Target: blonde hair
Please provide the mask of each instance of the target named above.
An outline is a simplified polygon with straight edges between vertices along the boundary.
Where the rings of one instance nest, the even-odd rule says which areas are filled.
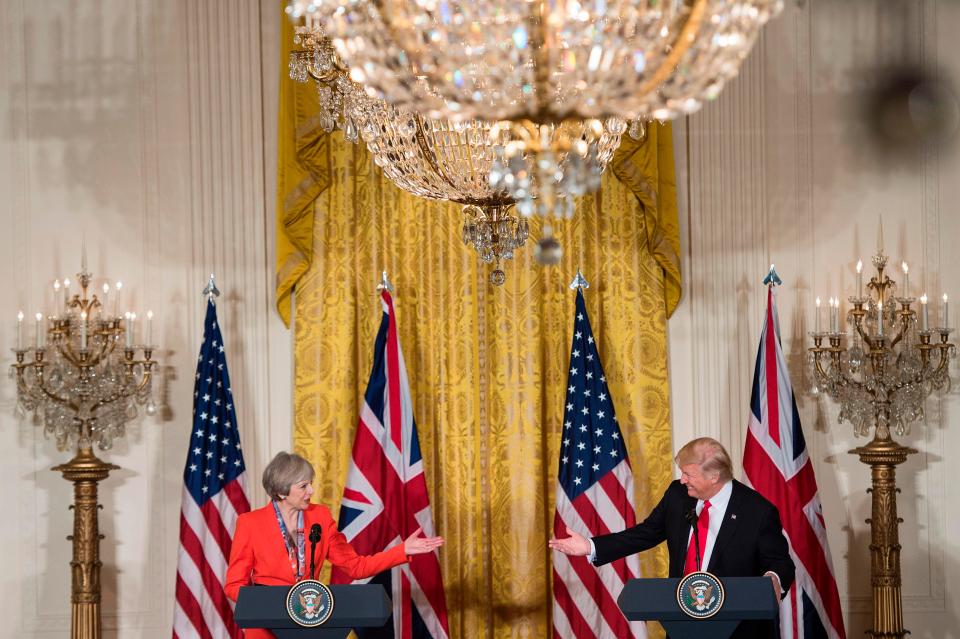
[[[312,465],[305,459],[297,454],[281,451],[274,457],[263,471],[262,480],[263,487],[272,500],[276,501],[288,495],[291,485],[304,480],[313,480],[315,475]]]
[[[675,458],[676,463],[680,466],[692,464],[698,465],[704,473],[717,473],[720,479],[726,481],[733,478],[732,463],[729,455],[723,446],[717,440],[707,437],[702,437],[693,440],[684,445],[678,452]]]

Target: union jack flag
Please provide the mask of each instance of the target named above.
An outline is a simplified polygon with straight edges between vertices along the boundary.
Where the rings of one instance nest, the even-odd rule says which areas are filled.
[[[631,468],[585,306],[582,289],[578,287],[559,466],[554,523],[554,537],[567,538],[566,527],[588,537],[622,530],[636,524],[633,502],[633,480]],[[553,552],[553,638],[558,639],[629,639],[646,637],[645,625],[641,622],[628,622],[615,602],[627,580],[640,576],[639,560],[635,554],[598,568],[585,558]]]
[[[405,365],[398,338],[391,295],[385,290],[381,292],[383,315],[374,348],[374,361],[362,407],[347,480],[341,505],[338,526],[359,554],[374,554],[402,542],[420,526],[427,537],[435,534]],[[355,631],[363,639],[378,637],[404,639],[447,639],[449,635],[446,605],[438,557],[436,552],[412,556],[409,562],[361,582],[380,583],[393,595],[393,628]],[[331,577],[332,583],[351,583],[350,577],[334,566]]]
[[[180,545],[177,567],[173,632],[173,639],[202,638],[241,638],[241,631],[234,623],[233,607],[224,592],[223,585],[238,515],[250,510],[244,487],[245,469],[235,415],[223,343],[214,303],[211,299],[207,304],[203,340],[199,355],[195,379],[193,429],[185,467],[180,526]]]
[[[781,638],[786,639],[845,639],[845,634],[839,598],[813,466],[808,454],[786,362],[782,351],[774,291],[772,285],[768,291],[767,310],[757,355],[743,465],[745,482],[778,507],[796,570],[796,580],[781,605]]]

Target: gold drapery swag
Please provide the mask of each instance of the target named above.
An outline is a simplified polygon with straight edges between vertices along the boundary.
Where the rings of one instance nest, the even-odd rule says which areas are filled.
[[[363,145],[347,144],[339,133],[326,134],[318,127],[316,89],[287,80],[286,65],[293,29],[283,20],[279,122],[277,270],[277,307],[286,322],[291,320],[292,292],[296,289],[294,449],[314,463],[317,499],[338,511],[382,308],[374,286],[385,269],[393,283],[400,341],[405,355],[435,525],[448,542],[440,553],[452,638],[545,637],[551,635],[551,555],[545,544],[552,532],[555,492],[576,293],[566,287],[579,266],[593,285],[584,293],[614,405],[631,459],[637,509],[641,519],[655,505],[673,475],[669,416],[666,321],[680,299],[679,238],[670,126],[652,125],[642,144],[625,137],[597,193],[580,199],[573,219],[553,224],[565,254],[560,265],[546,268],[535,264],[531,245],[503,264],[507,282],[500,288],[488,284],[489,268],[460,239],[460,206],[417,199],[395,187],[372,162]],[[644,576],[667,576],[667,552],[663,546],[640,555]],[[540,235],[540,221],[531,219],[532,241]]]

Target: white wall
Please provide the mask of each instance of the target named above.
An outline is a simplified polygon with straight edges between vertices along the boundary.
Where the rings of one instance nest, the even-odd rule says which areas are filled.
[[[960,6],[953,2],[865,0],[810,0],[788,3],[783,15],[770,25],[739,76],[714,103],[675,127],[683,222],[684,298],[670,325],[671,375],[675,438],[678,444],[703,433],[727,443],[739,466],[745,437],[751,384],[765,301],[762,279],[772,261],[785,281],[778,294],[783,341],[811,456],[814,460],[849,637],[861,636],[870,621],[869,495],[869,469],[846,451],[866,441],[854,439],[849,424],[837,424],[837,405],[810,397],[806,351],[813,322],[813,298],[853,294],[857,258],[868,262],[875,248],[878,219],[883,216],[886,251],[894,264],[909,261],[912,287],[960,299],[960,213],[960,164],[955,151],[886,155],[871,143],[862,109],[867,92],[876,85],[880,63],[919,61],[960,81]],[[960,451],[960,399],[956,390],[927,402],[927,421],[902,440],[921,451],[898,470],[905,622],[913,637],[960,637],[960,575],[960,508],[950,493],[953,481],[947,466]],[[955,381],[960,375],[956,359],[951,367]]]
[[[141,314],[152,308],[162,373],[157,390],[163,405],[159,417],[135,419],[126,439],[102,457],[122,467],[100,486],[105,637],[170,637],[182,475],[191,425],[193,371],[200,342],[205,299],[200,293],[210,272],[216,273],[223,294],[219,307],[248,471],[256,479],[272,451],[290,447],[290,338],[272,310],[277,27],[276,2],[254,0],[51,0],[39,3],[22,0],[0,0],[0,228],[6,229],[0,241],[0,367],[11,364],[18,308],[31,317],[38,310],[49,310],[52,281],[79,271],[81,239],[85,234],[90,266],[96,278],[123,279],[126,296]],[[72,486],[48,468],[69,458],[28,421],[14,418],[15,385],[9,380],[0,385],[0,503],[7,521],[0,529],[4,568],[0,573],[0,637],[66,636],[69,625],[69,570]],[[254,502],[261,499],[254,480]]]

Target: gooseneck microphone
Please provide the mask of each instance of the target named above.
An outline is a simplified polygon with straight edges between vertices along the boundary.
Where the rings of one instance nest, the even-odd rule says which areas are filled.
[[[311,527],[309,535],[309,541],[311,542],[310,561],[310,579],[315,579],[315,550],[316,544],[321,540],[321,532],[322,530],[320,524],[315,523]]]
[[[691,524],[694,539],[696,567],[698,572],[702,570],[699,546],[700,547],[698,529],[698,516],[696,512],[696,505],[684,514],[685,519]]]

